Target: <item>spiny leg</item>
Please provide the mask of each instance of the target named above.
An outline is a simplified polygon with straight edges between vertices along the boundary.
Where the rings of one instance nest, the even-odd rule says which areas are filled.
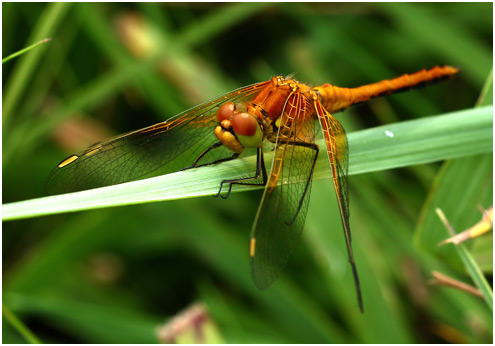
[[[257,156],[256,171],[254,176],[250,177],[236,179],[224,180],[221,182],[219,191],[214,197],[216,198],[220,196],[221,198],[226,199],[229,197],[233,184],[241,185],[260,186],[265,186],[267,182],[267,176],[263,153],[262,146],[257,147]],[[228,192],[224,195],[221,195],[222,187],[223,189],[223,184],[229,184]],[[260,173],[262,176],[262,183],[250,183],[245,181],[257,179],[260,177]]]
[[[238,158],[240,154],[235,152],[232,156],[216,160],[211,162],[198,165],[197,164],[202,158],[212,150],[216,148],[220,147],[224,144],[222,142],[218,142],[214,144],[213,144],[198,156],[191,166],[183,168],[180,171],[188,170],[189,169],[212,165],[215,164],[232,160]]]

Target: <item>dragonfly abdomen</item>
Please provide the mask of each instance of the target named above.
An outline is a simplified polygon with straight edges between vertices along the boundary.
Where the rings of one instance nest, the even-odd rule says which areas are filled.
[[[425,69],[412,74],[407,74],[391,79],[385,80],[355,88],[343,88],[334,86],[330,84],[325,84],[319,87],[313,88],[321,97],[321,101],[327,111],[331,113],[335,113],[343,110],[352,105],[370,100],[372,98],[389,95],[390,94],[408,90],[415,87],[420,87],[432,83],[446,79],[457,73],[459,70],[449,66],[437,66],[428,70]]]

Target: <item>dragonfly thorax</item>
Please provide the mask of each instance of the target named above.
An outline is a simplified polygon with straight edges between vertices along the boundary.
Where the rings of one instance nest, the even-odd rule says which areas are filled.
[[[271,82],[263,89],[259,93],[252,102],[252,105],[248,106],[248,111],[255,116],[260,119],[267,117],[272,120],[275,120],[281,116],[286,105],[286,102],[291,91],[291,84],[286,81],[281,77],[272,77]]]

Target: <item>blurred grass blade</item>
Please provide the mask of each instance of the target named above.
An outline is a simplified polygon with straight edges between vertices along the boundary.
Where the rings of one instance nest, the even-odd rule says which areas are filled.
[[[493,293],[489,284],[483,274],[477,263],[466,248],[464,244],[459,244],[454,246],[458,254],[465,266],[473,281],[481,292],[488,306],[493,310]],[[450,236],[455,236],[456,232],[451,227],[448,221],[443,213],[440,209],[437,209],[437,213],[446,227],[447,231]]]
[[[394,124],[356,132],[349,135],[350,161],[349,174],[362,173],[418,164],[488,152],[492,152],[492,106],[480,108]],[[255,156],[211,166],[185,171],[133,182],[86,191],[19,202],[3,205],[3,221],[65,212],[139,203],[212,195],[218,192],[219,182],[225,179],[233,179],[251,171],[255,165]],[[327,160],[321,158],[316,165],[315,178],[330,177],[330,172]],[[235,191],[252,190],[256,187],[234,187]],[[270,167],[271,155],[267,155],[267,166]],[[321,140],[317,144],[324,146]]]
[[[488,76],[482,89],[479,97],[476,103],[476,107],[483,106],[493,104],[493,70],[491,70]]]
[[[46,38],[42,40],[25,48],[18,51],[10,55],[3,59],[2,60],[2,64],[7,62],[12,59],[23,54],[36,47],[44,43],[51,41],[51,38]]]
[[[111,304],[107,304],[68,299],[62,296],[48,297],[41,295],[9,292],[3,297],[8,303],[17,305],[15,310],[25,315],[42,316],[44,320],[55,325],[60,325],[67,330],[74,329],[77,325],[77,333],[84,336],[84,340],[88,340],[87,343],[104,343],[113,344],[123,340],[129,343],[144,343],[149,344],[157,341],[153,332],[160,320],[155,316],[149,315],[139,309],[113,308]],[[111,329],[114,333],[108,333]],[[115,330],[119,330],[118,334]]]
[[[4,321],[8,321],[17,332],[24,337],[26,341],[32,344],[40,344],[42,343],[26,326],[22,321],[18,319],[16,315],[4,304],[2,304],[2,313]]]
[[[228,3],[214,11],[212,11],[199,22],[192,25],[179,34],[176,40],[179,44],[193,46],[205,42],[213,38],[220,33],[225,31],[238,24],[241,23],[247,18],[262,11],[273,4],[268,2],[266,3],[262,2],[244,3],[240,2],[238,3]]]
[[[2,105],[4,129],[5,131],[5,125],[16,105],[23,95],[25,87],[27,86],[30,79],[30,75],[35,72],[35,68],[40,59],[43,49],[38,49],[25,57],[13,71],[4,89],[6,93],[3,99],[3,107]],[[72,5],[65,3],[50,3],[46,8],[41,15],[32,32],[32,36],[28,40],[28,42],[38,41],[45,37],[53,37],[53,33],[63,18],[68,9]]]

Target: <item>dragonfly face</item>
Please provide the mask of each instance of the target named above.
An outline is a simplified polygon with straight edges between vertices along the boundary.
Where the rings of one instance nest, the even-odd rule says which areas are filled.
[[[249,113],[245,112],[239,112],[233,102],[227,102],[218,109],[217,116],[217,120],[219,124],[215,129],[215,134],[219,141],[233,152],[236,153],[241,153],[246,148],[256,148],[260,146],[263,139],[263,135],[260,122],[256,117]]]
[[[308,207],[313,173],[319,150],[315,143],[317,119],[322,130],[343,226],[349,259],[353,273],[359,305],[362,311],[361,292],[351,244],[349,220],[349,199],[347,182],[348,160],[347,138],[341,124],[330,114],[371,98],[405,90],[415,86],[440,80],[457,73],[457,68],[439,67],[352,89],[336,87],[328,84],[313,88],[293,80],[275,76],[271,80],[239,89],[197,106],[164,122],[119,136],[92,146],[80,153],[68,157],[55,168],[47,179],[46,187],[49,192],[55,194],[106,186],[236,159],[247,148],[257,149],[257,162],[253,176],[221,181],[217,196],[228,197],[233,185],[264,185],[264,193],[252,227],[249,248],[253,280],[258,288],[265,289],[277,279],[299,241],[304,225]],[[273,162],[268,172],[265,166],[262,145],[264,139],[274,144]],[[228,186],[227,194],[221,195],[224,184]]]

